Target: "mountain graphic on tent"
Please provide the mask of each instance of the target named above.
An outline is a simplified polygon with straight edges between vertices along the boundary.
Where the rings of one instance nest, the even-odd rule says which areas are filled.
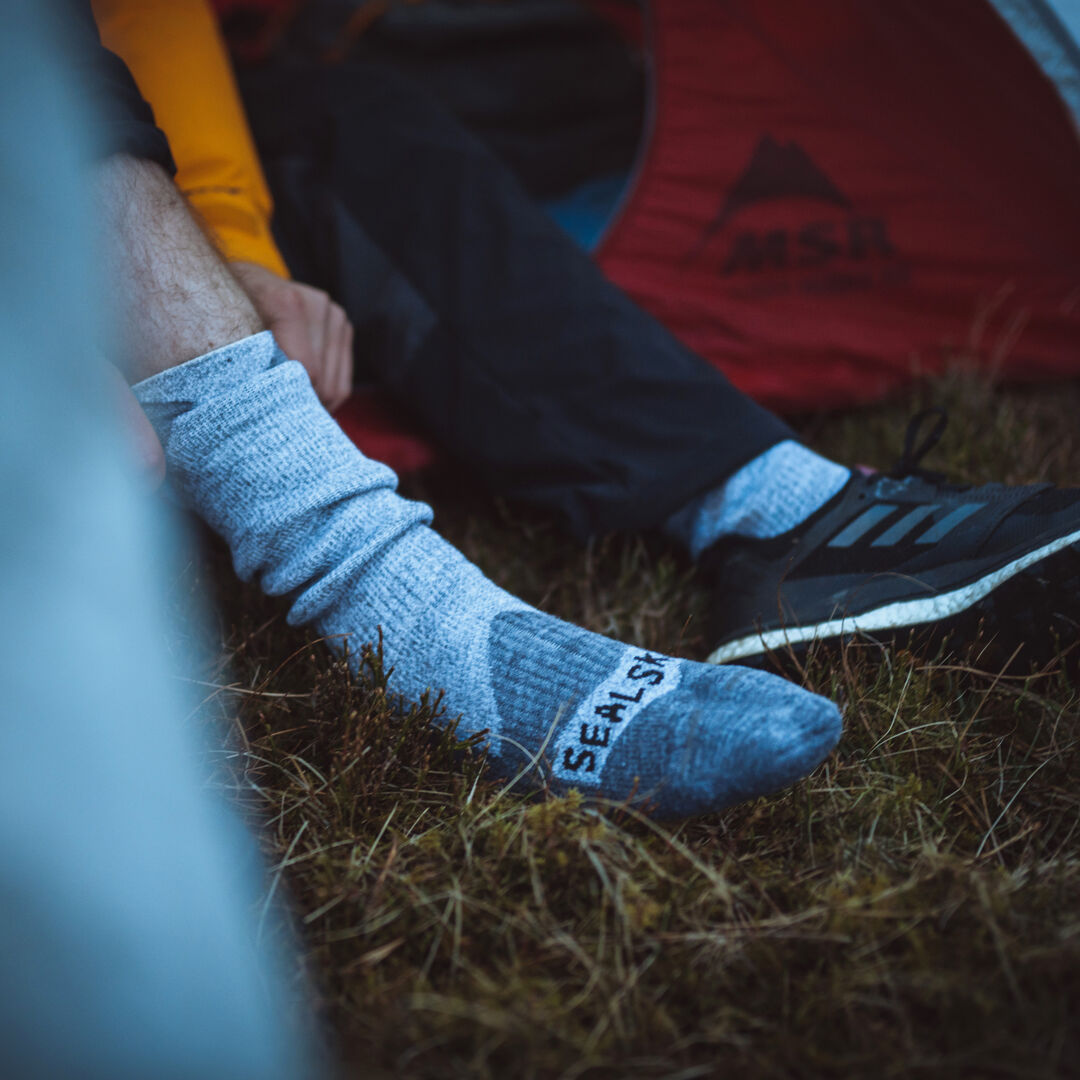
[[[782,145],[767,133],[759,141],[748,164],[729,192],[716,218],[707,226],[703,236],[702,246],[724,227],[730,219],[749,206],[761,202],[792,198],[811,199],[850,210],[852,204],[798,143],[790,141]]]

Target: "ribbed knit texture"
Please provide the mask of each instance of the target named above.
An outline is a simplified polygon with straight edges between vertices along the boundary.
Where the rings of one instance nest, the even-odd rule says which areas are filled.
[[[775,537],[798,526],[839,492],[850,478],[850,470],[816,454],[795,441],[787,440],[775,445],[746,464],[719,487],[696,499],[668,519],[664,531],[685,545],[694,559],[722,537],[735,535],[760,539]]]
[[[201,515],[229,543],[238,575],[290,600],[289,619],[349,646],[352,657],[381,634],[392,690],[414,701],[427,689],[444,690],[448,716],[462,715],[459,731],[465,735],[487,730],[492,764],[509,777],[535,760],[538,774],[558,791],[573,787],[606,799],[646,799],[659,817],[709,811],[783,786],[806,774],[829,752],[840,734],[839,714],[831,703],[766,673],[677,660],[611,641],[539,612],[501,590],[428,527],[430,509],[397,496],[393,471],[362,456],[319,404],[304,370],[278,352],[270,334],[261,334],[157,375],[134,388],[164,444],[171,483],[182,501]]]

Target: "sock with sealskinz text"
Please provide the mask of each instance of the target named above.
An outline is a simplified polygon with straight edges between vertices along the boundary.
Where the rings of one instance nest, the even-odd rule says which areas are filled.
[[[707,812],[784,787],[805,775],[825,757],[840,736],[840,716],[834,704],[767,673],[671,658],[611,640],[544,614],[501,590],[429,527],[430,509],[397,496],[394,473],[360,453],[321,406],[302,367],[284,357],[266,332],[165,371],[133,387],[162,440],[172,486],[183,502],[203,517],[228,543],[239,576],[258,579],[266,592],[290,599],[289,622],[312,625],[323,635],[348,635],[352,656],[381,633],[391,689],[413,702],[427,689],[445,690],[445,706],[464,736],[486,730],[491,765],[509,777],[537,758],[556,792],[574,787],[593,797],[646,800],[660,818]]]

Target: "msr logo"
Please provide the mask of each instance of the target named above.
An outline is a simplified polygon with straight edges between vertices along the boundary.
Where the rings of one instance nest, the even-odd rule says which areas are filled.
[[[722,278],[739,279],[758,292],[846,292],[854,288],[905,280],[906,268],[900,263],[884,217],[858,211],[849,197],[828,177],[800,145],[792,141],[782,145],[768,134],[759,141],[746,168],[734,183],[714,219],[707,226],[689,259],[696,261],[724,237],[724,248],[716,268]]]
[[[816,221],[795,230],[777,229],[766,232],[747,231],[736,234],[721,272],[724,276],[742,272],[756,273],[767,269],[806,268],[820,267],[842,257],[854,260],[865,260],[873,256],[892,257],[895,251],[889,239],[884,219],[871,217],[851,216],[845,221]]]

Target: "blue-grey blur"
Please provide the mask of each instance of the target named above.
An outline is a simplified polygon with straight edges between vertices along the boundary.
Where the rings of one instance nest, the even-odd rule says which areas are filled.
[[[261,874],[253,843],[208,787],[190,699],[166,664],[160,559],[162,530],[129,476],[93,353],[99,316],[83,154],[91,127],[78,108],[42,3],[4,2],[0,46],[0,511],[0,672],[3,776],[0,782],[0,1074],[8,1080],[27,1078],[293,1078],[313,1075],[304,1040],[291,1020],[304,1010],[287,1000],[282,962],[255,944]]]

